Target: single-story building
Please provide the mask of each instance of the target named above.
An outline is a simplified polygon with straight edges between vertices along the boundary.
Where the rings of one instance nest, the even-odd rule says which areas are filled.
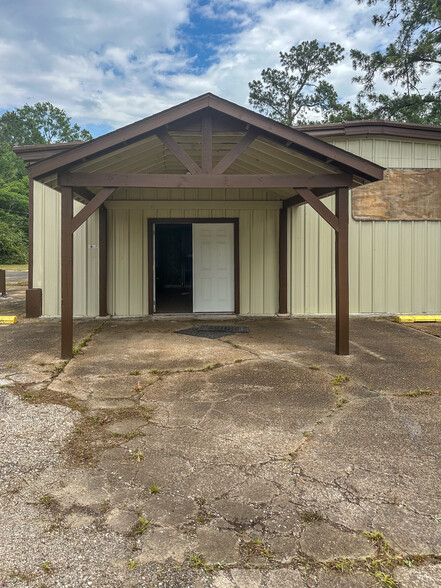
[[[14,151],[29,163],[30,191],[29,313],[41,289],[43,316],[62,316],[62,358],[72,355],[72,316],[141,316],[156,313],[233,313],[243,315],[336,315],[336,352],[349,353],[349,314],[435,313],[441,310],[441,206],[440,201],[441,127],[374,121],[317,125],[291,128],[214,95],[206,94],[85,143],[17,147]]]

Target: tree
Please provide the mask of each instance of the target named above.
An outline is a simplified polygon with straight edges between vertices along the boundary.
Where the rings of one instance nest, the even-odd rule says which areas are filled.
[[[438,79],[429,91],[424,86],[427,82],[426,73],[441,73],[441,0],[358,0],[369,5],[381,4],[384,8],[383,12],[373,17],[373,25],[383,27],[389,27],[396,22],[399,26],[396,38],[383,52],[378,51],[368,54],[352,49],[351,54],[354,68],[362,72],[353,80],[363,84],[362,97],[368,100],[373,106],[371,116],[414,122],[441,124],[441,111],[439,102],[441,97],[441,86]],[[375,83],[378,76],[402,90],[395,89],[391,94],[376,94]]]
[[[306,116],[317,113],[325,119],[328,115],[340,113],[343,107],[338,101],[338,96],[333,86],[324,79],[331,71],[331,67],[344,59],[344,48],[336,43],[321,44],[316,40],[303,42],[293,47],[287,52],[280,52],[280,58],[281,68],[266,68],[261,73],[261,80],[255,80],[249,83],[250,92],[248,101],[260,112],[287,125],[300,124],[307,122]]]
[[[39,144],[90,140],[93,136],[85,129],[81,129],[79,125],[71,122],[71,118],[66,115],[65,111],[54,106],[48,102],[37,103],[32,106],[26,104],[21,108],[5,112],[0,118],[0,142],[5,142],[11,145]]]
[[[72,124],[70,119],[64,111],[47,102],[32,105],[26,105],[21,108],[5,112],[0,118],[0,263],[24,263],[27,259],[28,221],[28,187],[26,167],[23,161],[15,155],[12,149],[12,145],[37,144],[83,140],[88,140],[92,138],[88,130],[82,129],[76,124]]]

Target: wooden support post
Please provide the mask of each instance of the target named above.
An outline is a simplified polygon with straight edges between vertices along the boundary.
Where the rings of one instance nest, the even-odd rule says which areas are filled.
[[[279,212],[279,314],[287,314],[287,208],[281,208]]]
[[[34,183],[33,179],[29,174],[29,207],[28,244],[28,289],[33,289],[33,276],[34,254]]]
[[[349,216],[348,188],[338,188],[336,191],[336,216],[338,217],[339,229],[336,233],[335,264],[336,274],[336,354],[341,355],[349,355],[349,282],[348,259],[348,238]]]
[[[99,316],[107,316],[108,312],[107,311],[107,209],[102,206],[99,210]]]
[[[73,209],[73,190],[69,187],[62,187],[61,192],[62,205],[61,208],[61,359],[70,359],[73,355],[73,233],[72,229]]]

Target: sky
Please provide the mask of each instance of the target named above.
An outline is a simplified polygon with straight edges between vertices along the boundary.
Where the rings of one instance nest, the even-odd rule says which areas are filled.
[[[373,27],[371,20],[373,9],[353,0],[40,0],[0,0],[0,112],[46,100],[64,110],[76,122],[96,136],[130,123],[207,92],[211,92],[248,108],[248,82],[258,79],[263,68],[279,66],[279,53],[304,40],[318,39],[321,43],[338,42],[348,51],[355,48],[368,52],[384,47],[394,35],[392,30]],[[353,100],[360,88],[352,83],[354,73],[348,53],[345,61],[335,66],[329,79],[343,101]]]

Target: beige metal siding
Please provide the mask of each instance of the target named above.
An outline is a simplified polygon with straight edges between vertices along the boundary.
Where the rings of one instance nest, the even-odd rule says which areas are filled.
[[[350,215],[349,234],[350,313],[441,313],[441,221],[354,221]],[[334,255],[334,235],[329,226],[308,205],[291,209],[288,217],[292,232],[289,243],[289,266],[292,270],[288,285],[288,297],[289,311],[295,314],[331,314],[335,312]],[[343,138],[329,141],[337,146],[386,167],[415,168],[441,168],[441,145],[437,143],[428,144],[420,141],[402,140],[382,138]],[[334,197],[323,199],[327,205],[333,208]]]
[[[109,313],[121,316],[135,316],[148,314],[147,230],[148,218],[239,218],[240,296],[240,312],[244,314],[275,314],[278,310],[278,229],[279,203],[263,202],[259,206],[253,202],[231,202],[227,206],[222,201],[204,202],[199,209],[195,202],[176,201],[170,202],[108,202],[109,249]]]
[[[61,263],[61,244],[60,237],[61,215],[61,199],[59,193],[38,182],[34,182],[34,287],[43,289],[43,316],[59,316],[61,311],[61,281],[60,277]],[[98,247],[89,248],[93,245],[98,246],[98,214],[96,213],[74,234],[74,316],[94,316],[98,314],[98,303],[99,299],[98,284]],[[84,205],[74,202],[74,213],[78,212]]]

